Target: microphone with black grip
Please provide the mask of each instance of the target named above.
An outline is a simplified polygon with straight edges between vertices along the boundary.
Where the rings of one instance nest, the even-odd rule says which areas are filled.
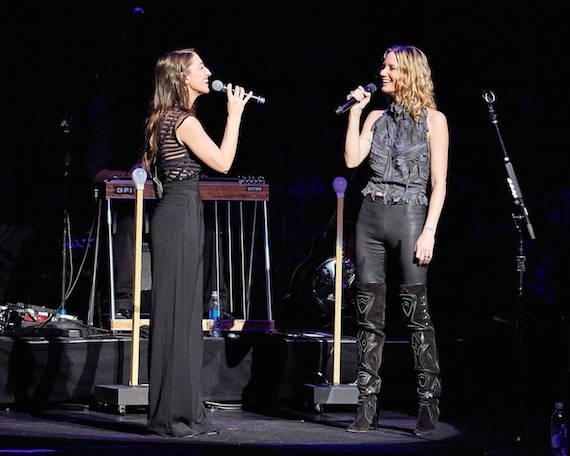
[[[339,115],[345,112],[350,109],[351,105],[352,106],[359,101],[352,97],[350,97],[345,103],[340,106],[336,108],[335,112],[338,116]],[[363,87],[365,92],[374,93],[377,89],[376,85],[372,83],[370,83]]]
[[[223,81],[218,80],[214,80],[212,83],[212,89],[217,92],[220,92],[228,90],[227,89],[226,85],[221,82]],[[252,95],[251,99],[256,101],[257,103],[261,104],[265,104],[265,98],[260,96],[254,95]]]

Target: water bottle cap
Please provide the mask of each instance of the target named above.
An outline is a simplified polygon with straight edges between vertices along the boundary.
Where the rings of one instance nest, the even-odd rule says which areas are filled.
[[[218,291],[214,290],[213,290],[211,294],[211,296],[216,297],[218,296]]]
[[[563,408],[563,403],[561,402],[556,402],[555,405],[555,409],[558,410],[562,410]]]

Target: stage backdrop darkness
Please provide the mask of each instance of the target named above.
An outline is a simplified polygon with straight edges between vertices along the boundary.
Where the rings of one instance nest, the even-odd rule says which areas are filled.
[[[86,168],[86,152],[92,118],[101,98],[116,103],[127,122],[142,124],[151,91],[153,63],[164,50],[194,46],[217,79],[238,83],[268,98],[265,106],[248,105],[244,118],[238,156],[230,175],[264,175],[271,185],[270,222],[277,325],[303,321],[303,308],[284,309],[280,299],[287,294],[292,271],[309,253],[313,237],[323,235],[337,205],[331,185],[334,176],[347,177],[346,221],[355,221],[364,173],[348,171],[342,162],[346,116],[336,117],[334,109],[356,85],[378,81],[377,73],[384,48],[395,43],[412,43],[424,50],[431,62],[439,109],[447,115],[450,131],[449,186],[430,277],[432,311],[441,337],[469,338],[478,344],[483,382],[493,394],[498,378],[508,378],[513,353],[496,343],[511,334],[517,313],[515,262],[517,236],[511,219],[512,203],[505,180],[502,154],[480,92],[487,87],[496,92],[500,127],[526,199],[538,239],[527,243],[528,265],[525,280],[527,334],[529,342],[529,370],[541,397],[539,404],[545,411],[563,391],[567,376],[567,325],[565,318],[568,241],[568,169],[566,157],[566,121],[560,98],[565,91],[559,66],[563,60],[558,11],[546,5],[537,10],[501,7],[492,2],[443,8],[427,2],[401,9],[378,2],[334,7],[324,4],[267,2],[254,8],[243,3],[209,2],[118,2],[108,6],[63,4],[10,11],[7,16],[17,27],[4,38],[12,82],[6,88],[8,102],[4,109],[12,118],[4,133],[13,145],[2,148],[0,207],[3,224],[23,224],[33,231],[16,262],[6,298],[57,306],[58,300],[62,189],[62,119],[72,117],[71,152],[72,156],[70,209],[75,233],[85,233],[94,212]],[[208,133],[220,141],[226,116],[224,97],[214,93],[199,99],[198,112]],[[78,314],[86,312],[88,302],[80,294],[69,303]],[[375,95],[372,105],[382,106],[382,96]],[[393,335],[403,330],[395,323]]]

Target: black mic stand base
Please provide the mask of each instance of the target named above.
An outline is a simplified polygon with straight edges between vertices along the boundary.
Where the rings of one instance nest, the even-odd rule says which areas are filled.
[[[102,411],[110,411],[121,415],[125,415],[127,411],[127,407],[144,407],[148,406],[148,394],[149,384],[144,384],[133,386],[129,385],[118,384],[114,385],[96,385],[94,395],[95,403],[98,409]]]
[[[318,413],[322,413],[322,405],[354,405],[358,404],[358,398],[359,392],[356,384],[303,384],[303,395],[304,403]]]

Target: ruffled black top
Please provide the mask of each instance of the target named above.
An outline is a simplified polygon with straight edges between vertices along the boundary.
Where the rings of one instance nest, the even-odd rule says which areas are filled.
[[[385,205],[394,204],[415,204],[428,205],[427,188],[430,172],[430,149],[427,134],[427,110],[423,109],[419,120],[417,122],[408,110],[393,102],[372,127],[373,137],[369,156],[370,176],[367,184],[362,191],[363,196],[370,195],[372,199],[382,198]],[[379,192],[383,196],[376,196]]]

